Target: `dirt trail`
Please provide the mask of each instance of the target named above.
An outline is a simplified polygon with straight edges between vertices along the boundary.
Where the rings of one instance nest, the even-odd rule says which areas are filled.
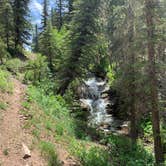
[[[22,142],[26,145],[30,148],[31,148],[32,140],[32,136],[25,130],[21,127],[22,125],[23,116],[20,113],[21,108],[22,110],[21,103],[22,103],[26,87],[17,80],[13,79],[12,80],[12,81],[14,85],[14,91],[12,95],[8,95],[7,102],[8,100],[9,106],[3,115],[3,119],[0,125],[0,165],[3,166],[46,166],[45,161],[41,158],[40,153],[36,150],[31,150],[31,157],[26,160],[22,159],[24,154],[22,148]]]

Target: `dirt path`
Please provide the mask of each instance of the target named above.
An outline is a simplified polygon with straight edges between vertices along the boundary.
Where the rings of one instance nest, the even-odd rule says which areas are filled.
[[[12,95],[9,95],[7,101],[9,102],[9,106],[5,112],[3,118],[3,119],[0,125],[0,166],[44,166],[46,165],[44,160],[40,157],[40,153],[36,150],[32,150],[31,153],[31,157],[25,160],[23,158],[24,153],[23,152],[22,147],[22,143],[23,143],[30,148],[32,143],[32,136],[25,130],[20,126],[22,126],[22,122],[21,122],[23,117],[20,115],[21,105],[21,104],[23,100],[25,89],[26,87],[18,81],[14,79],[12,81],[14,85],[14,91]]]

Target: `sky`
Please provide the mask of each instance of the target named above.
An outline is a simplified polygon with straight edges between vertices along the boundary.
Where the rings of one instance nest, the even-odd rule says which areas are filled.
[[[30,10],[31,16],[31,20],[32,24],[36,25],[34,24],[40,24],[41,20],[42,8],[43,10],[42,4],[43,0],[30,0],[29,8]],[[50,0],[49,4],[50,2],[50,9],[52,5],[53,6],[55,2],[55,0]]]
[[[31,16],[31,20],[32,24],[40,24],[41,20],[42,8],[43,8],[42,5],[42,0],[31,0],[29,6]]]

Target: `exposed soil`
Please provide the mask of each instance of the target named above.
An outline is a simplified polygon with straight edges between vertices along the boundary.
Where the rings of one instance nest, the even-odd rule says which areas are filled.
[[[35,149],[31,150],[31,157],[27,159],[23,159],[24,155],[24,153],[22,147],[22,143],[23,143],[29,148],[31,148],[32,142],[33,137],[24,129],[21,126],[23,116],[19,113],[22,108],[21,104],[23,101],[26,86],[22,84],[17,80],[15,79],[10,80],[12,81],[14,85],[14,89],[13,94],[11,94],[5,95],[5,102],[7,102],[9,106],[3,114],[3,117],[0,124],[0,165],[5,166],[45,166],[46,162],[41,158],[40,153]]]

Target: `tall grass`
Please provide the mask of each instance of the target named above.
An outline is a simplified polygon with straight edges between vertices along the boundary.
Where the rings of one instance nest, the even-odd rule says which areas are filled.
[[[1,69],[0,70],[0,91],[4,92],[8,92],[11,93],[13,89],[13,86],[11,81],[10,80],[10,76],[8,72]]]
[[[75,131],[75,125],[73,120],[70,114],[70,111],[67,106],[64,100],[61,96],[55,96],[51,94],[46,95],[43,89],[37,87],[31,86],[28,87],[27,93],[29,102],[31,102],[32,101],[37,103],[42,110],[43,110],[45,114],[53,118],[56,124],[55,126],[54,124],[54,129],[57,135],[61,136],[64,135],[70,136],[74,136]],[[51,129],[51,122],[47,121],[46,123],[46,127],[47,129]]]
[[[57,152],[56,154],[55,148],[53,144],[49,142],[44,142],[43,140],[40,144],[40,148],[42,153],[42,156],[46,158],[48,161],[48,166],[61,166],[61,164],[59,160],[58,159]]]

